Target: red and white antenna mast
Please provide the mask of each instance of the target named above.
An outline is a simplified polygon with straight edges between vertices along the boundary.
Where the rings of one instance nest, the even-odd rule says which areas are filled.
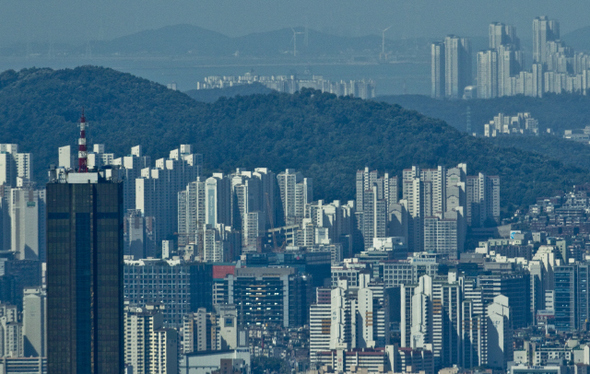
[[[84,108],[82,108],[82,114],[80,120],[80,136],[79,141],[78,164],[78,173],[87,173],[87,158],[86,135],[86,120],[84,114]]]

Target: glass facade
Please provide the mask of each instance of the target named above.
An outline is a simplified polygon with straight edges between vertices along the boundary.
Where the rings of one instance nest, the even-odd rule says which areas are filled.
[[[126,264],[124,268],[124,298],[130,305],[161,304],[165,306],[162,311],[165,327],[178,328],[182,327],[184,314],[197,312],[199,308],[212,309],[212,266],[208,264],[196,263],[196,262],[171,265],[162,260],[143,260],[143,264]]]
[[[75,184],[63,183],[48,183],[47,191],[47,339],[48,373],[121,373],[123,366],[123,291],[122,183],[102,182],[96,183]]]

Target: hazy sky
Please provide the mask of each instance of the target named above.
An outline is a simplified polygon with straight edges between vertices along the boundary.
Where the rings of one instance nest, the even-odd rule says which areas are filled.
[[[515,25],[521,38],[530,38],[532,18],[539,15],[547,15],[560,21],[563,34],[578,28],[590,25],[590,0],[348,0],[73,0],[0,0],[0,42],[51,40],[55,42],[76,42],[94,39],[108,39],[142,30],[183,23],[192,24],[233,36],[307,24],[311,28],[341,35],[354,35],[377,34],[379,29],[394,25],[388,33],[388,38],[398,38],[418,36],[441,37],[449,33],[468,36],[486,36],[488,22],[499,21]]]

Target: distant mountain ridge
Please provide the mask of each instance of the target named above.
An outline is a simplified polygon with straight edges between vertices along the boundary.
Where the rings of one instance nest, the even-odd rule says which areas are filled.
[[[0,48],[0,56],[19,55],[26,53],[34,53],[47,54],[52,48],[54,53],[83,55],[89,53],[95,56],[178,56],[207,57],[233,57],[237,56],[254,57],[270,57],[293,56],[294,46],[293,40],[295,31],[297,54],[317,57],[347,54],[364,53],[378,54],[381,49],[382,38],[376,34],[358,37],[341,37],[310,29],[299,27],[294,29],[288,28],[236,37],[229,37],[220,33],[189,24],[181,24],[147,30],[105,41],[95,40],[80,46],[55,45],[51,46],[47,43],[39,43],[19,44]],[[428,53],[428,44],[431,39],[422,38],[418,39],[396,40],[386,39],[386,49],[402,53]]]
[[[580,28],[562,36],[561,38],[565,41],[567,45],[574,48],[576,52],[590,52],[590,26],[585,26],[587,27]]]
[[[94,41],[91,43],[92,53],[104,55],[109,54],[121,54],[125,55],[136,54],[147,54],[151,55],[155,54],[172,55],[184,54],[205,55],[211,56],[228,55],[233,52],[231,45],[232,39],[222,34],[192,25],[183,24],[172,26],[166,26],[159,29],[146,30],[107,41]]]

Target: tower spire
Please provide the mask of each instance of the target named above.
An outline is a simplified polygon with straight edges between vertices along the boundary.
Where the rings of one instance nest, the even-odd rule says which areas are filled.
[[[80,136],[79,141],[78,164],[78,173],[87,173],[87,158],[86,135],[86,121],[84,113],[84,108],[82,108],[82,112],[80,120]]]

